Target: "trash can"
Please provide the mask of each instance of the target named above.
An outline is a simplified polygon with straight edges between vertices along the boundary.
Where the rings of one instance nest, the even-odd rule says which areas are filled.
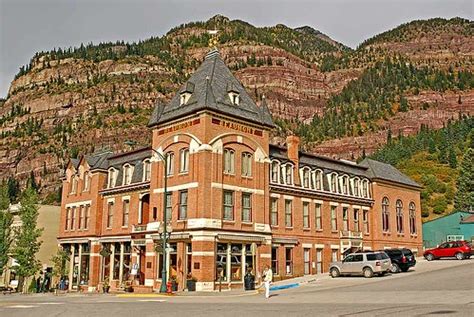
[[[253,274],[249,273],[247,273],[244,277],[244,286],[245,290],[254,290],[255,288],[255,278]]]

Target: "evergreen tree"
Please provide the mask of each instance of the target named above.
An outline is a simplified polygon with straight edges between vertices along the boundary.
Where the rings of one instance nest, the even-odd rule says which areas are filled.
[[[459,169],[459,176],[457,180],[457,191],[454,200],[454,206],[456,210],[464,211],[468,211],[474,209],[474,148],[468,148],[464,155],[461,163]]]
[[[12,214],[8,210],[10,202],[8,191],[8,188],[6,184],[2,184],[0,187],[0,272],[2,272],[6,265],[8,261],[11,244],[13,239],[11,229],[11,227],[13,220]]]
[[[449,166],[452,168],[456,168],[457,166],[457,158],[455,152],[455,150],[451,147],[449,151],[448,156]]]
[[[38,196],[34,189],[30,185],[22,194],[20,202],[21,206],[19,212],[20,219],[23,224],[15,231],[15,244],[13,248],[12,253],[18,264],[16,271],[19,277],[19,283],[18,290],[25,290],[25,280],[34,275],[40,268],[40,262],[36,259],[36,255],[42,243],[39,239],[43,230],[42,228],[37,228],[38,208]]]

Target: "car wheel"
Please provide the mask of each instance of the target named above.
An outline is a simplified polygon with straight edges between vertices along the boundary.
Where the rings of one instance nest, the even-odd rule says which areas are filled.
[[[330,274],[332,278],[335,278],[340,276],[340,273],[338,269],[337,268],[333,268],[330,270]]]
[[[399,273],[400,271],[400,266],[399,268],[398,264],[394,263],[393,262],[390,269],[391,273]]]
[[[401,268],[402,273],[403,272],[406,272],[410,269],[408,268]]]
[[[372,278],[374,273],[373,273],[372,269],[367,267],[368,268],[364,268],[363,273],[364,277],[367,278]]]
[[[433,254],[427,254],[425,257],[427,261],[431,261],[435,259]]]
[[[461,260],[465,259],[464,258],[464,254],[460,252],[459,252],[455,254],[456,259]]]

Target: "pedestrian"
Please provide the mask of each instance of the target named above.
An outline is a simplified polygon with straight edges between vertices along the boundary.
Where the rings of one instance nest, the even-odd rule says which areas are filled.
[[[265,297],[268,299],[270,296],[270,285],[272,281],[273,277],[273,273],[271,269],[268,265],[266,265],[263,272],[263,277],[265,289]]]

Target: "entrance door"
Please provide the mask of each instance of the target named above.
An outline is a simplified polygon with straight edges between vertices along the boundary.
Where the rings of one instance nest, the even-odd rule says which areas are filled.
[[[144,285],[145,278],[145,274],[146,260],[145,251],[146,251],[144,246],[140,246],[139,253],[139,285]]]

